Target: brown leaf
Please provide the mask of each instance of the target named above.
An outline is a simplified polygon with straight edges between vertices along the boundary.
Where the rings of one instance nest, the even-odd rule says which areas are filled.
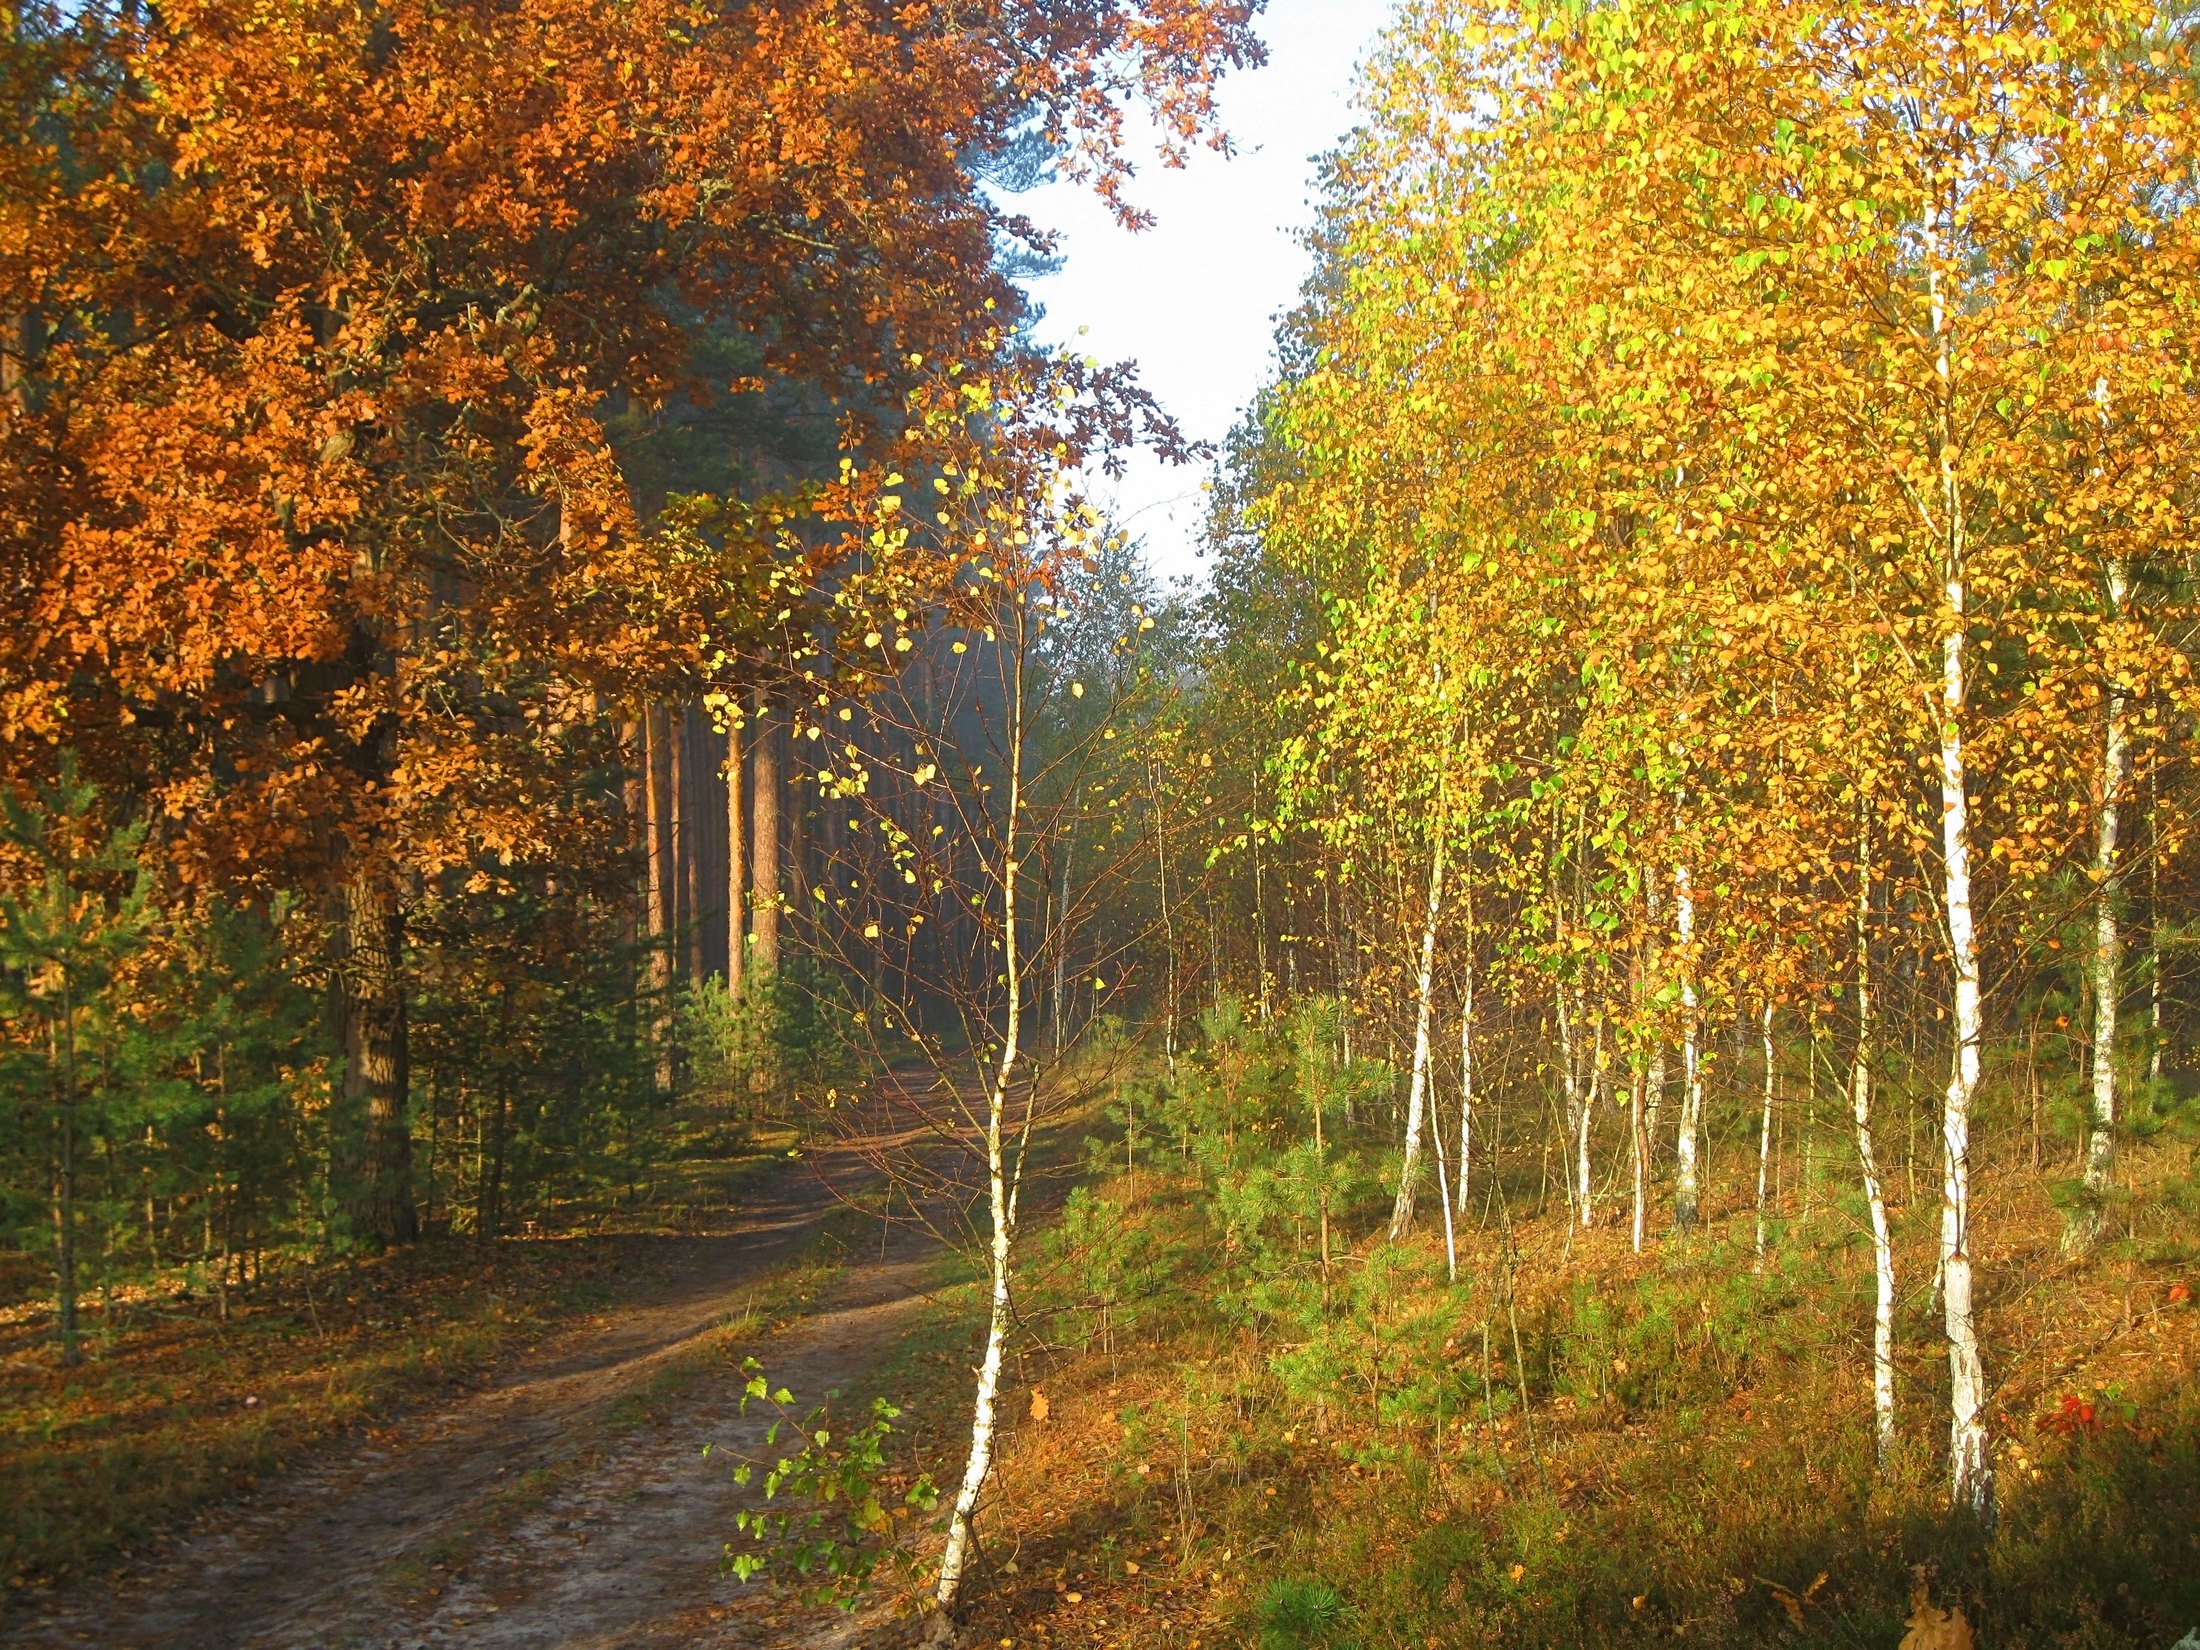
[[[1898,1650],[1974,1650],[1974,1640],[1971,1629],[1960,1607],[1943,1610],[1929,1603],[1922,1582],[1913,1589],[1913,1611],[1907,1623],[1909,1629]]]
[[[1030,1418],[1036,1422],[1045,1422],[1050,1414],[1050,1402],[1041,1390],[1033,1389],[1030,1395]]]

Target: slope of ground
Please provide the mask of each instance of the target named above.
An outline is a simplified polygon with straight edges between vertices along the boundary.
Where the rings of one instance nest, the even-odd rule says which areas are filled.
[[[1944,1476],[1946,1384],[1931,1293],[1931,1192],[1902,1212],[1901,1449],[1883,1476],[1871,1460],[1868,1261],[1852,1210],[1791,1196],[1762,1269],[1752,1261],[1749,1190],[1737,1172],[1708,1231],[1633,1255],[1620,1220],[1570,1232],[1563,1205],[1535,1214],[1531,1158],[1523,1202],[1464,1223],[1457,1285],[1445,1283],[1440,1220],[1427,1213],[1412,1244],[1342,1243],[1323,1286],[1307,1210],[1260,1242],[1216,1213],[1215,1191],[1162,1154],[1136,1175],[1101,1178],[1036,1252],[1020,1306],[1035,1332],[1002,1469],[984,1524],[986,1561],[971,1594],[971,1640],[990,1645],[1365,1647],[1795,1644],[1895,1650],[1919,1606],[1963,1611],[1981,1646],[2169,1648],[2200,1615],[2200,1311],[2193,1302],[2194,1228],[2181,1203],[2150,1200],[2149,1184],[2183,1185],[2185,1147],[2133,1153],[2135,1235],[2080,1260],[2064,1256],[2046,1179],[2010,1162],[1993,1165],[1979,1211],[2001,1518],[1992,1532],[1948,1515]],[[910,1391],[956,1381],[945,1364],[910,1369]],[[1374,1203],[1339,1217],[1340,1232],[1380,1228]]]

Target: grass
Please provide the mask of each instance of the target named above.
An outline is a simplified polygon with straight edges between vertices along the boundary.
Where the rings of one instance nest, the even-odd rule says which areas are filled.
[[[1820,1195],[1808,1214],[1791,1198],[1762,1271],[1752,1263],[1746,1167],[1712,1202],[1725,1213],[1699,1236],[1632,1255],[1618,1223],[1569,1233],[1562,1207],[1533,1215],[1534,1159],[1507,1166],[1520,1182],[1510,1269],[1500,1222],[1468,1222],[1456,1286],[1445,1283],[1436,1221],[1398,1250],[1365,1241],[1382,1212],[1372,1204],[1339,1221],[1364,1241],[1332,1269],[1327,1310],[1304,1252],[1257,1255],[1215,1230],[1208,1191],[1158,1153],[1135,1182],[1103,1170],[1051,1236],[1035,1233],[1019,1302],[1029,1333],[1016,1385],[1045,1391],[1043,1422],[1015,1387],[970,1606],[976,1643],[1317,1647],[1668,1645],[1894,1646],[1919,1597],[1964,1612],[1982,1645],[2041,1647],[2166,1646],[2200,1623],[2200,1314],[2191,1297],[2191,1214],[2180,1207],[2190,1145],[2134,1145],[2125,1238],[2080,1261],[2063,1257],[2050,1177],[2002,1160],[1981,1172],[1980,1267],[2001,1511],[1991,1531],[1949,1513],[1943,1479],[1946,1382],[1930,1290],[1934,1205],[1902,1209],[1901,1449],[1883,1474],[1872,1459],[1868,1378],[1869,1264],[1852,1212]],[[892,1374],[938,1467],[959,1468],[979,1301],[969,1290],[943,1295],[925,1334]]]

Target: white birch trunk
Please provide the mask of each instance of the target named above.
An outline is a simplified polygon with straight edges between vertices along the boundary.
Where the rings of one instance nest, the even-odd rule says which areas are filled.
[[[1756,1192],[1754,1254],[1760,1269],[1768,1247],[1767,1201],[1775,1093],[1774,1007],[1769,1000],[1762,1006],[1760,1024],[1764,1067],[1763,1074],[1759,1160]]]
[[[2113,1179],[2119,1113],[2116,1056],[2122,976],[2122,940],[2119,911],[2122,878],[2119,857],[2119,811],[2128,765],[2125,691],[2111,669],[2106,696],[2094,865],[2095,943],[2091,965],[2094,1014],[2090,1124],[2085,1169],[2086,1204],[2069,1233],[2074,1247],[2090,1247],[2104,1226],[2104,1204]],[[2122,558],[2112,558],[2107,567],[2106,617],[2112,625],[2120,620],[2128,592],[2128,572]]]
[[[1646,1073],[1639,1061],[1632,1062],[1630,1102],[1630,1133],[1632,1168],[1632,1206],[1631,1239],[1633,1251],[1638,1254],[1643,1250],[1646,1229],[1647,1157],[1648,1134],[1645,1109]]]
[[[1440,1202],[1443,1217],[1447,1267],[1447,1281],[1455,1284],[1457,1280],[1457,1257],[1454,1218],[1447,1175],[1447,1165],[1443,1131],[1439,1123],[1432,1121],[1430,1133],[1435,1152]]]
[[[1577,1130],[1580,1107],[1580,1077],[1573,1020],[1569,1012],[1568,986],[1561,980],[1556,991],[1556,1010],[1561,1049],[1565,1136],[1561,1143],[1560,1157],[1561,1177],[1569,1203],[1569,1223],[1578,1218],[1575,1179],[1570,1162],[1572,1138]]]
[[[1951,349],[1936,246],[1930,247],[1932,316],[1939,394],[1938,451],[1943,512],[1945,579],[1938,743],[1942,795],[1943,901],[1949,936],[1955,1045],[1943,1114],[1944,1160],[1940,1256],[1944,1323],[1950,1366],[1951,1491],[1956,1504],[1989,1519],[1993,1509],[1993,1485],[1985,1417],[1985,1381],[1974,1312],[1969,1167],[1971,1113],[1979,1076],[1982,1033],[1980,975],[1969,865],[1969,797],[1963,737],[1967,704],[1966,527],[1956,469]]]
[[[1652,1047],[1647,1075],[1643,1125],[1646,1141],[1646,1152],[1654,1151],[1667,1075],[1666,1049],[1661,1039]],[[1656,872],[1646,868],[1642,882],[1648,931],[1656,932],[1662,919]],[[1654,961],[1656,952],[1654,947],[1651,954]]]
[[[943,1618],[952,1613],[969,1562],[975,1513],[990,1470],[997,1428],[997,1401],[1006,1338],[1011,1319],[1010,1273],[1015,1211],[1010,1191],[1004,1136],[1006,1103],[1019,1056],[1022,1001],[1017,899],[1023,719],[1021,683],[1011,683],[1008,804],[1003,839],[1003,944],[1005,979],[1005,1020],[1000,1055],[987,1090],[985,1132],[988,1185],[990,1298],[988,1331],[974,1398],[970,1452],[953,1507],[934,1597]]]
[[[1605,1097],[1608,1077],[1605,1022],[1600,1012],[1595,1035],[1590,1076],[1578,1122],[1575,1144],[1580,1225],[1585,1229],[1593,1224],[1593,1184],[1591,1138],[1594,1114],[1597,1106]]]
[[[1877,1460],[1882,1473],[1890,1468],[1896,1443],[1894,1368],[1895,1273],[1890,1223],[1874,1147],[1871,1112],[1871,1053],[1874,1028],[1869,949],[1870,878],[1867,843],[1859,841],[1855,963],[1858,1028],[1850,1081],[1851,1108],[1863,1185],[1872,1228],[1876,1286],[1873,1349],[1873,1396]]]
[[[1674,1224],[1678,1231],[1692,1231],[1700,1217],[1699,1151],[1703,1098],[1700,1046],[1700,1014],[1692,958],[1684,957],[1682,983],[1683,1025],[1683,1096],[1676,1142]],[[1684,952],[1692,945],[1694,934],[1694,907],[1689,869],[1684,863],[1675,869],[1676,935]]]
[[[1389,1233],[1390,1241],[1401,1241],[1411,1228],[1415,1206],[1415,1188],[1430,1074],[1432,992],[1436,939],[1441,906],[1445,867],[1441,828],[1433,851],[1417,981],[1415,1030],[1406,1122],[1404,1155]]]
[[[1474,1093],[1473,1026],[1475,1007],[1475,948],[1473,860],[1470,844],[1467,872],[1462,880],[1461,905],[1465,931],[1465,968],[1462,992],[1460,1035],[1461,1101],[1459,1124],[1459,1165],[1456,1194],[1456,1212],[1463,1218],[1468,1209]]]

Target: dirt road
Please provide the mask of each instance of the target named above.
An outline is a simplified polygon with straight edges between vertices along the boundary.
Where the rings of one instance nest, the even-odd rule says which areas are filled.
[[[824,1645],[840,1635],[840,1623],[763,1586],[742,1587],[717,1569],[742,1493],[730,1483],[730,1453],[759,1450],[767,1416],[738,1414],[738,1384],[714,1372],[676,1387],[648,1419],[620,1399],[647,1390],[748,1304],[754,1282],[798,1253],[834,1205],[818,1175],[794,1164],[754,1196],[740,1231],[690,1241],[668,1278],[645,1298],[565,1331],[481,1391],[404,1416],[369,1447],[342,1447],[270,1486],[121,1583],[84,1586],[0,1627],[0,1641],[34,1650],[90,1644],[113,1650],[411,1650],[452,1645],[498,1650],[698,1650],[715,1646]],[[857,1381],[914,1316],[929,1252],[916,1238],[896,1237],[885,1253],[864,1245],[815,1311],[749,1349],[805,1401]]]

